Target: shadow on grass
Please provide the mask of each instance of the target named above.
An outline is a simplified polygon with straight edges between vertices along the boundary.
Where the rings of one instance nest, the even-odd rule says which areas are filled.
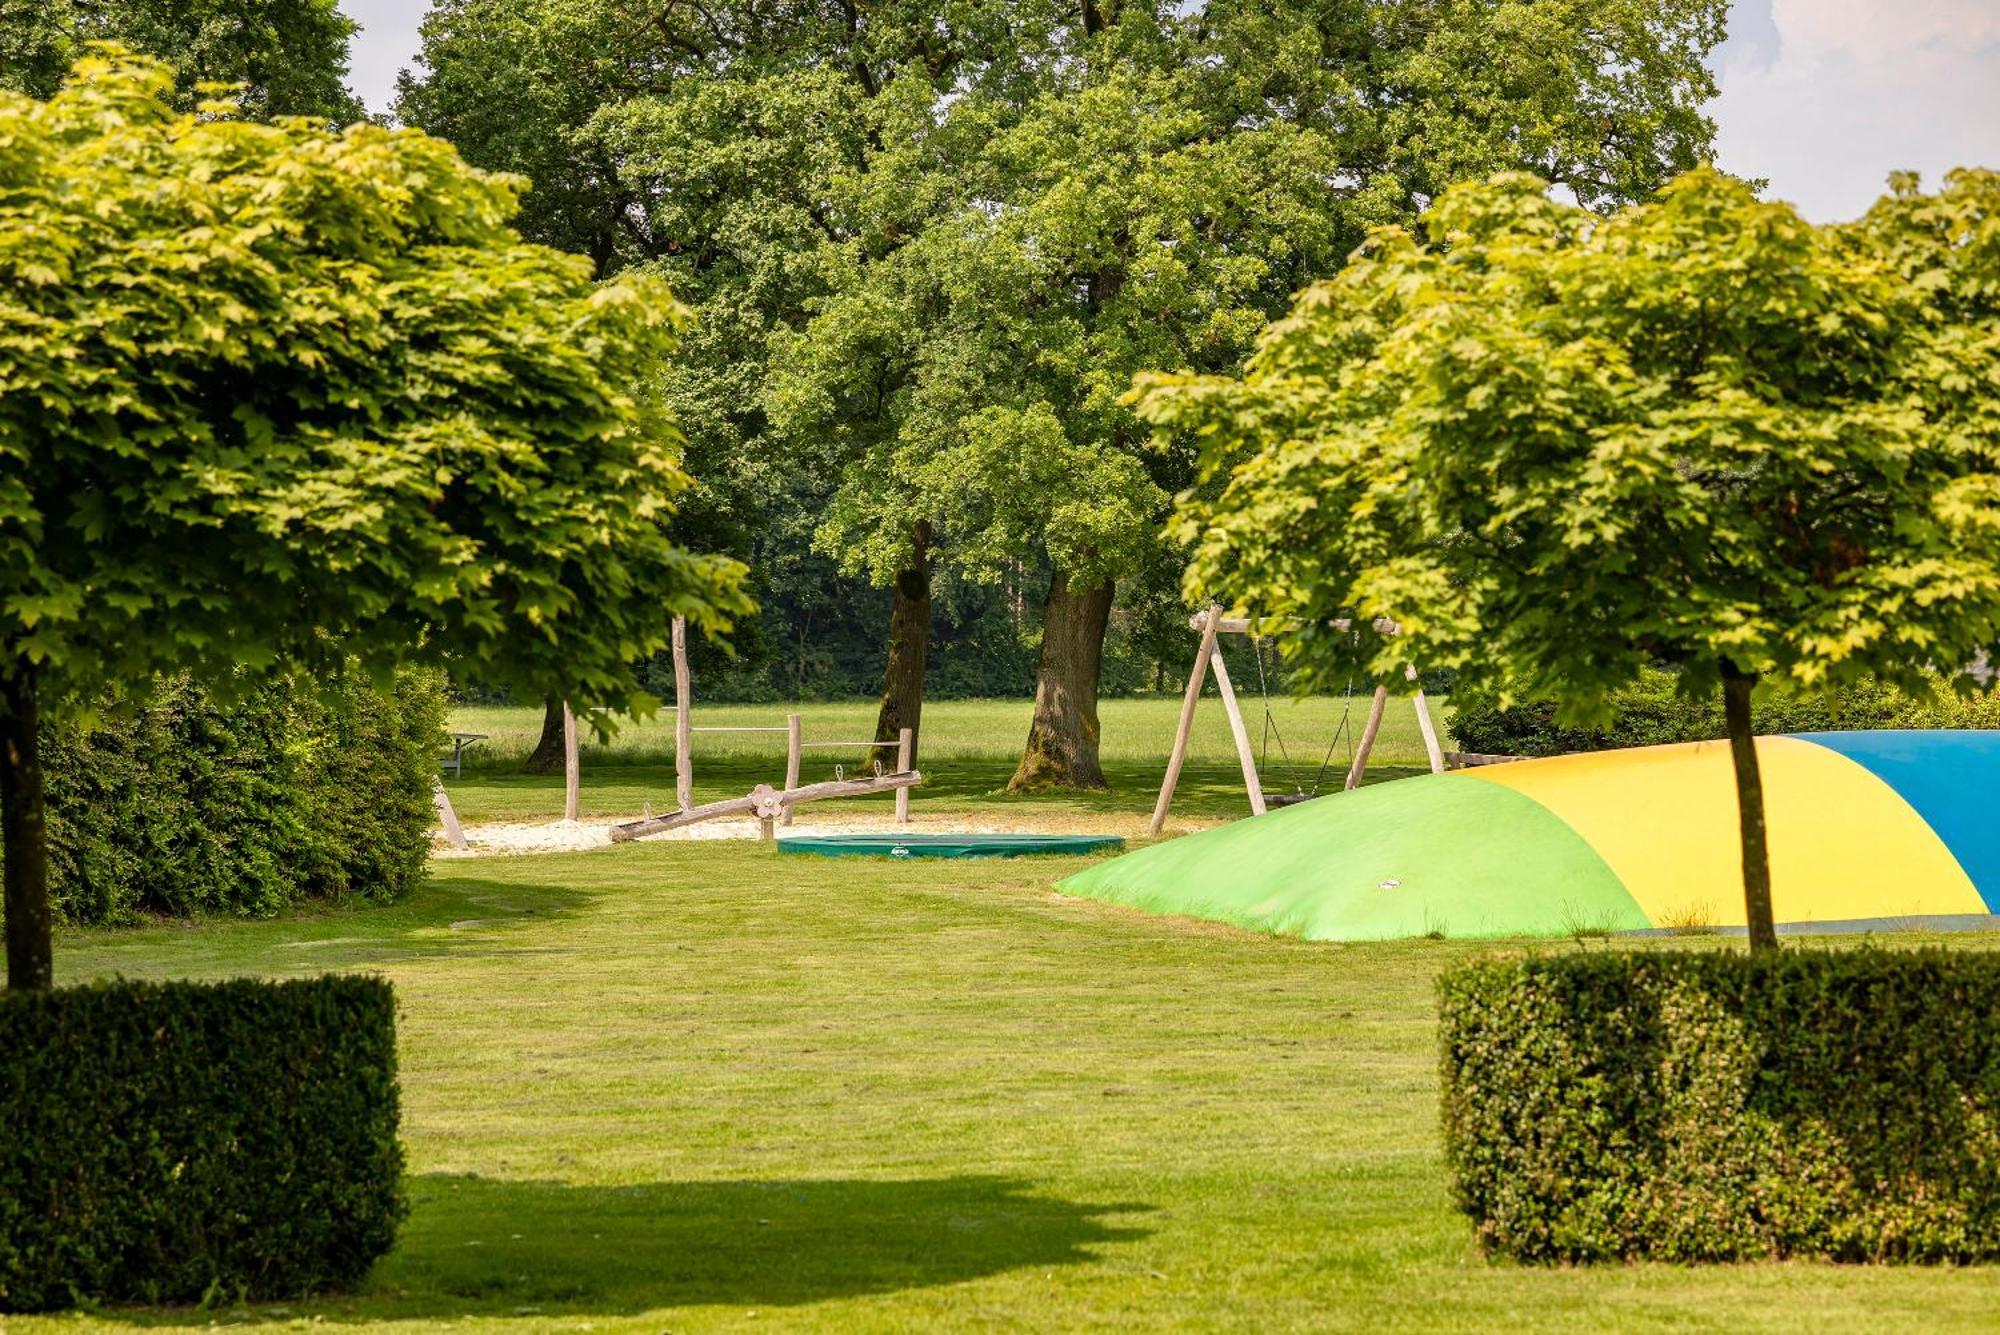
[[[131,1309],[101,1314],[126,1325],[163,1326],[317,1317],[332,1321],[395,1321],[457,1316],[631,1315],[664,1308],[715,1305],[773,1307],[959,1283],[1019,1268],[1092,1262],[1094,1246],[1144,1237],[1150,1231],[1115,1220],[1152,1207],[1132,1204],[1088,1205],[1031,1194],[1032,1183],[989,1175],[909,1180],[719,1181],[609,1187],[426,1174],[408,1182],[412,1210],[395,1249],[357,1297],[296,1304],[258,1303],[229,1313]]]

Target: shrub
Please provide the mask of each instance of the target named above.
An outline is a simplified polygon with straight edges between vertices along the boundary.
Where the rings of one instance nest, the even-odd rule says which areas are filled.
[[[2000,1259],[2000,967],[1990,953],[1792,950],[1753,958],[1732,952],[1591,954],[1474,964],[1440,980],[1444,1142],[1457,1196],[1485,1249],[1524,1261],[1642,1260],[1713,1261],[1802,1256],[1848,1261],[1983,1261]]]
[[[1610,694],[1611,723],[1598,727],[1576,727],[1559,722],[1556,701],[1536,701],[1503,709],[1490,700],[1467,695],[1453,697],[1451,731],[1461,750],[1478,753],[1531,756],[1724,738],[1727,732],[1719,699],[1691,700],[1677,692],[1675,674],[1653,669],[1631,687]],[[1990,694],[1970,699],[1957,698],[1939,678],[1934,699],[1916,698],[1876,682],[1862,683],[1832,695],[1792,695],[1760,690],[1753,706],[1753,727],[1762,734],[1883,728],[2000,728],[2000,698]]]
[[[424,876],[432,818],[431,795],[446,710],[441,677],[432,671],[403,672],[386,698],[367,681],[339,676],[320,683],[300,675],[277,678],[232,702],[218,701],[184,677],[164,678],[144,701],[105,700],[92,727],[49,730],[43,741],[48,790],[51,879],[56,911],[68,921],[97,923],[127,920],[139,913],[264,915],[302,899],[397,898]]]
[[[379,979],[333,976],[291,982],[121,983],[0,995],[0,1127],[0,1311],[49,1310],[88,1301],[162,1303],[289,1296],[354,1284],[391,1244],[403,1213],[392,990]]]

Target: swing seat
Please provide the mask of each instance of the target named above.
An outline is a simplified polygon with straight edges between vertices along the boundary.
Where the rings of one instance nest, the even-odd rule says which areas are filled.
[[[1316,792],[1295,792],[1288,794],[1266,794],[1265,803],[1267,808],[1287,807],[1310,801],[1322,795]]]

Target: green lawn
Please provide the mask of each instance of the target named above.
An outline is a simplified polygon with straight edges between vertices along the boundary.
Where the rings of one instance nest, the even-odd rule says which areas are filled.
[[[65,979],[380,971],[398,986],[412,1213],[398,1246],[356,1298],[208,1313],[141,1312],[4,1322],[7,1332],[156,1324],[363,1322],[533,1330],[1338,1329],[1824,1330],[1991,1329],[2000,1298],[1995,1271],[1806,1265],[1528,1269],[1482,1261],[1450,1204],[1436,1134],[1433,974],[1478,947],[1432,942],[1343,947],[1264,938],[1059,897],[1050,884],[1077,861],[965,864],[817,861],[732,843],[634,845],[590,853],[441,864],[431,884],[399,907],[250,923],[63,934],[57,956]]]
[[[928,758],[1019,758],[1033,712],[1030,700],[931,701],[924,707],[924,751]],[[1344,713],[1351,712],[1351,729],[1340,737],[1331,771],[1344,768],[1352,738],[1360,733],[1371,701],[1362,693],[1350,702],[1339,697],[1277,698],[1270,702],[1274,735],[1268,754],[1274,772],[1282,769],[1279,739],[1291,753],[1293,771],[1308,781],[1318,769]],[[788,712],[800,712],[806,741],[868,740],[873,732],[877,706],[871,700],[767,705],[695,705],[693,725],[783,727]],[[1162,762],[1171,743],[1181,703],[1179,697],[1110,699],[1100,703],[1101,749],[1106,762]],[[453,711],[453,729],[491,734],[491,740],[469,752],[469,767],[501,766],[525,756],[539,735],[543,712],[539,708],[468,706]],[[644,722],[624,718],[607,746],[585,739],[582,763],[599,760],[672,764],[674,716],[670,705]],[[1422,763],[1424,751],[1410,698],[1391,698],[1375,754],[1386,762]],[[720,734],[695,737],[696,765],[707,756],[762,755],[782,769],[786,739],[779,734]],[[1211,692],[1200,702],[1191,754],[1233,763],[1235,754],[1222,704]],[[1264,744],[1263,704],[1253,696],[1242,701],[1253,746]],[[1431,696],[1431,712],[1441,728],[1447,723],[1448,701]]]
[[[1035,822],[1070,828],[1093,823],[1136,834],[1158,788],[1180,708],[1178,699],[1118,699],[1101,705],[1102,753],[1112,792],[1071,798],[1008,798],[1002,793],[1025,740],[1032,706],[1025,700],[936,701],[926,706],[920,767],[927,781],[913,796],[913,810],[933,817]],[[541,711],[516,707],[466,707],[453,711],[453,729],[490,734],[491,740],[469,749],[465,779],[447,782],[462,820],[554,820],[562,813],[561,779],[521,775],[518,767],[540,733]],[[1274,735],[1266,747],[1260,702],[1246,701],[1253,745],[1263,754],[1266,790],[1339,789],[1369,703],[1357,697],[1345,732],[1339,729],[1347,704],[1340,698],[1272,701]],[[671,711],[643,723],[627,720],[609,745],[585,744],[580,752],[584,817],[635,816],[647,802],[671,808],[674,785]],[[1247,811],[1239,765],[1221,703],[1211,696],[1202,702],[1173,812],[1196,821],[1234,817]],[[742,795],[755,783],[782,781],[786,739],[780,734],[700,734],[694,745],[697,802]],[[787,712],[797,708],[806,740],[864,740],[872,735],[876,706],[866,702],[697,707],[696,726],[782,726]],[[1427,764],[1410,699],[1391,699],[1371,762],[1371,779],[1398,777]],[[801,777],[808,782],[834,777],[836,763],[851,775],[862,771],[862,751],[807,750]],[[884,799],[814,806],[814,814],[853,815],[885,812]],[[1441,728],[1449,712],[1435,699],[1431,709]]]

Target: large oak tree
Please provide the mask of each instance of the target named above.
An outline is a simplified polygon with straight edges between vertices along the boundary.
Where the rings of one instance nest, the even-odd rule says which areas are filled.
[[[702,317],[669,388],[710,491],[691,508],[729,523],[761,562],[808,537],[831,559],[893,591],[881,735],[917,718],[933,569],[976,581],[1025,564],[1049,574],[1036,710],[1017,783],[1097,784],[1096,702],[1105,621],[1118,585],[1176,558],[1156,537],[1170,496],[1191,478],[1186,454],[1152,451],[1119,396],[1135,370],[1158,365],[1229,369],[1299,287],[1334,270],[1371,225],[1413,219],[1449,181],[1506,167],[1535,169],[1593,208],[1637,200],[1706,154],[1713,130],[1699,107],[1715,91],[1703,60],[1722,35],[1723,0],[1249,0],[923,4],[833,0],[640,6],[608,0],[450,0],[434,14],[403,114],[458,141],[475,161],[537,175],[528,215],[615,266],[642,264],[664,272]]]

